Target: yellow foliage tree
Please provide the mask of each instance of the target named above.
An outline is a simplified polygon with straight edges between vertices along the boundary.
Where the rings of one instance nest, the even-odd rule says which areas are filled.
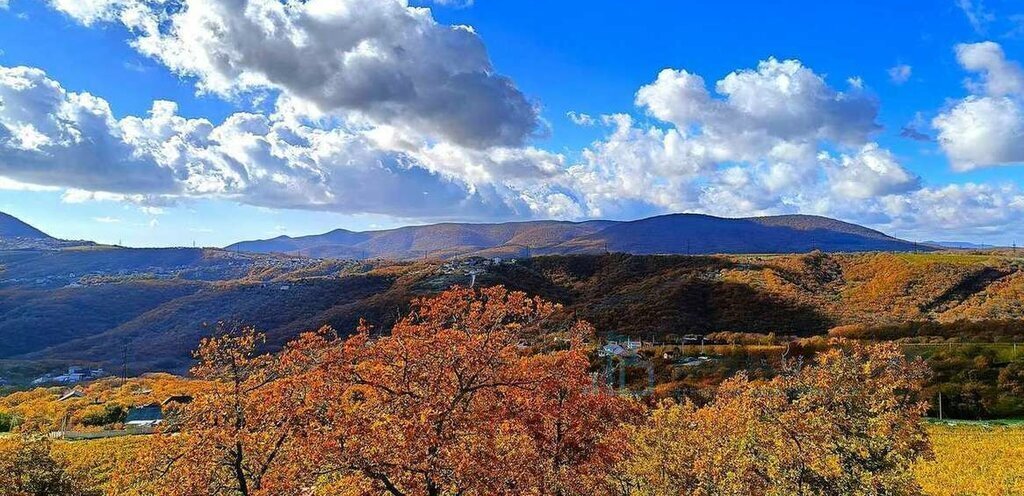
[[[927,407],[915,398],[926,370],[920,361],[908,362],[895,344],[869,346],[849,345],[821,353],[812,365],[791,371],[768,382],[751,382],[741,375],[724,383],[713,403],[703,407],[669,404],[655,410],[649,422],[632,430],[632,455],[622,468],[627,493],[641,495],[889,495],[916,494],[920,491],[910,471],[916,460],[931,453],[921,419]]]

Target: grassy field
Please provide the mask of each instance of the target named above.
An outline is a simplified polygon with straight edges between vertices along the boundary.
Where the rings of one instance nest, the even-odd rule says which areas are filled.
[[[1024,355],[1024,343],[1014,343],[1010,342],[998,343],[901,343],[903,350],[911,357],[920,357],[927,358],[933,355],[938,351],[947,350],[953,350],[966,347],[976,348],[980,350],[991,350],[994,354],[997,363],[1005,363],[1016,360]]]
[[[1007,258],[1004,254],[992,253],[953,252],[947,251],[945,252],[913,253],[901,253],[896,255],[896,257],[912,264],[918,264],[941,263],[961,265],[993,264]]]
[[[934,460],[920,462],[915,469],[915,476],[928,496],[1011,496],[1024,495],[1024,419],[990,422],[933,422],[927,426],[934,448]],[[54,456],[63,463],[74,476],[96,491],[110,490],[106,485],[115,466],[134,456],[147,440],[145,436],[73,442],[59,441],[54,444]],[[0,433],[0,444],[4,437]]]
[[[920,463],[914,473],[927,494],[935,496],[1001,496],[1024,495],[1024,421],[1005,421],[988,423],[975,422],[935,423],[928,426],[934,448],[935,460]]]

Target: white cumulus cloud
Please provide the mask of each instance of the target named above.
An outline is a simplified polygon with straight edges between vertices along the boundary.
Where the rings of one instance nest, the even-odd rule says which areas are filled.
[[[379,125],[402,126],[468,147],[513,146],[521,145],[541,127],[537,109],[517,88],[512,80],[495,72],[482,41],[470,27],[438,24],[429,9],[410,7],[402,0],[105,0],[50,0],[50,5],[86,25],[117,21],[133,32],[132,45],[143,54],[159,61],[180,75],[196,78],[199,90],[229,97],[255,91],[276,91],[311,103],[324,112],[355,113]]]
[[[956,46],[956,57],[961,66],[966,70],[980,74],[981,82],[970,82],[969,86],[975,88],[988,95],[999,96],[1024,93],[1024,71],[1018,63],[1007,59],[1003,50],[999,44],[990,41],[971,44],[961,44]]]
[[[43,185],[68,186],[116,192],[168,193],[176,191],[174,172],[139,154],[126,140],[106,101],[89,94],[68,92],[38,69],[23,67],[0,67],[0,175],[23,182]]]
[[[920,188],[920,179],[901,166],[895,156],[889,151],[880,147],[874,143],[869,143],[852,155],[843,155],[836,159],[824,153],[821,159],[825,165],[832,191],[840,197],[854,199],[868,199],[913,191]]]
[[[1007,59],[1000,45],[992,42],[973,43],[956,46],[957,59],[964,69],[979,74],[980,80],[968,82],[968,88],[974,93],[958,101],[933,119],[931,124],[938,132],[938,142],[955,170],[965,171],[987,166],[1019,164],[1024,161],[1024,73],[1018,63]]]
[[[461,217],[494,218],[533,215],[529,206],[517,191],[516,185],[555,174],[561,166],[562,157],[532,148],[494,148],[479,150],[455,145],[382,139],[382,128],[368,130],[333,124],[322,125],[284,109],[272,115],[238,112],[219,123],[179,116],[174,102],[156,101],[148,115],[115,119],[106,101],[90,94],[69,92],[39,69],[0,67],[0,175],[13,183],[66,188],[63,198],[68,203],[101,200],[123,201],[156,208],[176,198],[217,197],[259,206],[433,218]]]
[[[655,81],[638,89],[635,104],[669,126],[639,126],[625,113],[604,117],[612,132],[583,151],[580,162],[569,168],[570,183],[577,189],[589,213],[621,214],[631,210],[666,211],[688,210],[735,216],[799,211],[816,207],[828,196],[860,199],[901,193],[919,188],[919,179],[902,167],[894,156],[869,140],[880,127],[876,121],[878,101],[854,83],[842,92],[830,87],[823,77],[795,60],[780,61],[770,58],[759,63],[755,69],[736,70],[715,83],[713,94],[702,76],[680,69],[661,70]],[[827,151],[835,147],[847,150],[835,156]]]

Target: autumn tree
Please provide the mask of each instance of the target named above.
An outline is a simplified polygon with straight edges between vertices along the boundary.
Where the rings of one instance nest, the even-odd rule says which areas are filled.
[[[1004,391],[1017,397],[1024,397],[1024,362],[1012,362],[1001,370],[998,376],[998,387]]]
[[[90,488],[84,482],[70,473],[65,465],[51,455],[52,442],[45,438],[16,436],[0,439],[0,494],[7,496],[99,496],[99,492]]]
[[[295,461],[302,455],[296,444],[297,417],[280,400],[279,383],[283,380],[276,356],[257,352],[263,337],[250,328],[203,340],[195,353],[198,363],[190,372],[208,385],[191,403],[177,411],[165,435],[157,436],[150,447],[115,480],[121,494],[197,495],[282,495],[302,493],[310,479],[303,477],[302,464]]]
[[[920,361],[908,362],[894,343],[867,347],[848,345],[821,353],[811,366],[792,370],[767,382],[753,382],[741,375],[724,383],[714,401],[707,406],[665,405],[655,410],[649,422],[632,430],[632,456],[623,466],[624,492],[641,495],[685,494],[690,495],[881,495],[918,494],[910,469],[913,463],[930,452],[921,420],[927,406],[916,398],[927,370]]]
[[[556,305],[497,287],[479,290],[457,288],[413,302],[412,311],[385,334],[376,334],[364,323],[355,335],[341,340],[328,329],[302,335],[275,355],[257,353],[260,336],[253,332],[205,340],[195,354],[199,361],[192,374],[215,385],[181,410],[175,433],[158,436],[143,461],[121,476],[120,490],[128,494],[210,494],[225,495],[334,494],[447,495],[534,494],[570,495],[607,493],[605,473],[622,460],[619,424],[640,414],[636,402],[613,395],[591,378],[585,342],[593,330],[582,322],[566,330],[550,320]],[[540,346],[550,331],[566,336],[560,349]]]
[[[604,482],[603,473],[617,462],[620,451],[613,445],[619,424],[637,412],[635,403],[609,394],[589,377],[586,352],[579,346],[590,329],[585,323],[574,327],[571,340],[577,346],[549,353],[531,353],[528,348],[545,332],[544,325],[556,307],[539,299],[496,287],[481,290],[451,289],[436,297],[414,301],[412,313],[398,322],[387,336],[372,338],[366,326],[345,344],[347,383],[328,390],[336,396],[325,401],[331,430],[316,449],[324,468],[332,469],[342,485],[354,485],[356,493],[379,493],[395,495],[514,494],[595,494]]]

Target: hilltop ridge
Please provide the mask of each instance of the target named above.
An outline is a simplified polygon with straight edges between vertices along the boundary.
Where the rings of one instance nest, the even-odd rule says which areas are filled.
[[[630,221],[591,220],[582,222],[538,221],[489,224],[451,223],[401,227],[396,229],[360,232],[339,229],[322,234],[296,237],[282,236],[265,240],[244,241],[227,246],[228,250],[261,253],[280,253],[320,257],[369,259],[378,258],[405,260],[420,258],[450,258],[464,256],[507,256],[516,257],[559,254],[594,254],[609,251],[639,254],[789,253],[817,250],[836,252],[879,251],[929,251],[935,248],[899,239],[865,227],[825,217],[806,215],[791,215],[745,218],[725,218],[699,214],[671,214]]]
[[[13,216],[6,213],[0,212],[0,237],[26,238],[37,239],[55,239],[38,229],[28,224]]]
[[[15,250],[36,249],[49,250],[77,246],[90,245],[94,243],[86,241],[74,241],[62,240],[51,236],[31,225],[7,213],[0,212],[0,250]]]

